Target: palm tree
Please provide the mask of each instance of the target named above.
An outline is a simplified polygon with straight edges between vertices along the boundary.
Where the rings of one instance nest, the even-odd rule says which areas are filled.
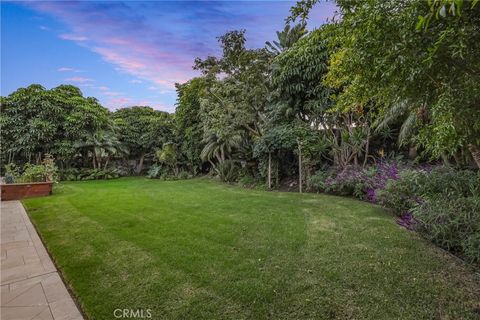
[[[424,105],[417,106],[406,100],[401,100],[388,108],[383,117],[378,120],[374,125],[377,131],[384,129],[390,124],[401,120],[401,125],[398,140],[399,145],[405,144],[410,137],[416,133],[418,122],[425,120],[426,109]]]
[[[424,124],[428,121],[427,103],[426,102],[418,104],[413,103],[407,99],[403,99],[396,102],[388,107],[382,117],[379,118],[372,124],[375,129],[375,133],[379,133],[383,130],[389,130],[389,126],[392,124],[400,124],[398,135],[398,140],[397,142],[399,146],[408,146],[409,150],[409,157],[414,159],[417,155],[417,151],[418,145],[412,143],[411,139],[418,131],[420,126]],[[448,162],[444,156],[444,161]]]
[[[302,23],[296,25],[292,28],[289,23],[286,25],[283,31],[279,32],[279,31],[276,32],[278,40],[273,42],[267,41],[266,44],[266,50],[274,55],[278,55],[287,49],[291,47],[300,39],[307,34],[306,23],[302,22]]]
[[[172,142],[166,142],[168,143],[164,143],[162,149],[157,150],[156,152],[156,156],[159,161],[159,162],[163,163],[172,168],[175,176],[179,175],[178,174],[177,157],[177,150],[176,146],[177,145]]]
[[[107,168],[109,161],[111,157],[128,153],[128,151],[124,145],[119,141],[115,134],[111,131],[100,130],[95,132],[91,135],[87,137],[84,141],[78,142],[75,145],[77,148],[87,150],[91,154],[92,158],[92,164],[94,169],[102,169],[102,163],[103,165],[103,169]]]
[[[241,136],[236,133],[220,136],[214,133],[204,138],[203,143],[204,141],[205,145],[200,156],[203,161],[208,161],[214,166],[215,166],[212,160],[216,159],[218,163],[223,163],[226,159],[231,157],[232,151],[241,147],[243,141]]]

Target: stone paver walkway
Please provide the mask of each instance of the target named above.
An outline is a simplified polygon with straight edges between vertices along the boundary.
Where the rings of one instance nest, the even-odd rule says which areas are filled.
[[[0,235],[1,263],[0,275],[1,283],[0,320],[79,320],[83,318],[68,292],[48,254],[22,205],[19,201],[2,201],[0,217],[1,231]]]

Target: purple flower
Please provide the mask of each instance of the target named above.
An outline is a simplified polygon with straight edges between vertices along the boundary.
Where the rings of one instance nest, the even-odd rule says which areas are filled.
[[[372,203],[376,203],[377,201],[376,197],[376,193],[375,189],[371,188],[367,188],[365,189],[366,195],[367,202],[368,201]]]
[[[416,221],[411,212],[407,211],[401,216],[401,217],[396,220],[397,224],[403,227],[408,230],[413,230],[416,223]]]

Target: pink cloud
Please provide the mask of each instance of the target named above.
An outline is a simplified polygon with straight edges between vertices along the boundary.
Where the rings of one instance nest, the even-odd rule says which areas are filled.
[[[114,50],[107,48],[97,47],[92,49],[96,53],[100,54],[105,61],[115,64],[123,70],[133,74],[141,73],[147,66],[133,57],[129,57]]]
[[[121,97],[117,98],[112,98],[108,100],[107,105],[110,106],[118,107],[119,106],[124,106],[130,102],[131,102],[131,99],[127,97]]]
[[[138,105],[148,106],[152,103],[148,100],[142,100],[138,102]]]
[[[91,2],[61,2],[28,2],[27,5],[39,11],[53,15],[62,20],[71,30],[59,36],[63,39],[73,41],[100,55],[102,59],[111,64],[119,71],[134,76],[136,79],[130,83],[150,82],[162,89],[168,89],[173,90],[175,82],[184,82],[196,74],[191,67],[193,60],[191,56],[192,44],[191,38],[185,39],[179,39],[169,31],[158,28],[147,22],[145,17],[137,13],[130,7],[130,3],[110,2],[104,5]]]
[[[66,40],[75,41],[84,41],[88,40],[88,38],[84,36],[77,35],[71,34],[61,34],[59,37],[62,39]]]
[[[74,68],[66,67],[60,67],[62,68],[58,68],[57,71],[62,72],[80,72],[80,70]]]
[[[105,42],[110,44],[117,45],[129,45],[129,41],[130,40],[116,37],[111,37],[113,38],[109,38],[105,39]]]
[[[81,83],[92,82],[95,80],[89,78],[79,77],[69,77],[71,78],[67,78],[63,79],[66,81],[75,82]]]
[[[158,104],[149,104],[153,109],[158,110],[165,111],[171,113],[173,113],[175,111],[175,107],[173,106],[166,105],[161,103],[156,103]]]
[[[122,93],[110,91],[105,91],[101,93],[104,95],[109,96],[118,96]]]
[[[134,106],[149,106],[156,110],[166,111],[171,113],[174,112],[175,108],[172,104],[172,106],[160,103],[152,103],[152,101],[147,99],[143,99],[137,100],[127,97],[113,97],[107,100],[106,107],[112,110],[117,110],[123,108]]]

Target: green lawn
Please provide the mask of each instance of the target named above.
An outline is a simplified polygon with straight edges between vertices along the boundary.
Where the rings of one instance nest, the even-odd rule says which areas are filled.
[[[166,182],[136,178],[114,180],[61,183],[51,197],[24,200],[25,205],[47,246],[86,314],[92,319],[114,319],[113,310],[118,308],[151,309],[153,319],[453,319],[480,317],[480,283],[476,274],[461,262],[396,225],[393,217],[378,207],[351,199],[322,195],[253,191],[201,179]]]

